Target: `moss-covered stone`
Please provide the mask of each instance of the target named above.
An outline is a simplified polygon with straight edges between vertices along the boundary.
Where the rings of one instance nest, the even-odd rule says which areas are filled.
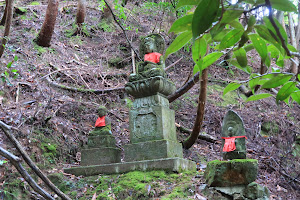
[[[261,198],[262,200],[265,199],[267,200],[269,197],[270,196],[269,191],[267,188],[262,186],[255,182],[253,182],[248,185],[247,186],[244,191],[244,196],[250,199],[257,199]]]
[[[208,163],[204,174],[206,181],[206,183],[210,186],[215,186],[222,187],[240,185],[246,185],[256,180],[258,167],[258,161],[253,159],[234,159],[236,160],[224,161],[215,160]]]

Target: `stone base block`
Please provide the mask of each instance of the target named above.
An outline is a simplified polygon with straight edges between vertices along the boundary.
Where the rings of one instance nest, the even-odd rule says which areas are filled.
[[[196,171],[196,163],[192,161],[181,158],[169,158],[165,159],[147,160],[143,161],[129,162],[109,164],[89,166],[84,166],[64,169],[64,173],[73,174],[77,176],[83,175],[84,176],[91,176],[101,174],[108,174],[125,173],[131,171],[140,171],[163,170],[173,172],[192,171]]]
[[[124,147],[125,153],[125,159],[123,159],[127,162],[145,160],[151,160],[155,159],[168,158],[177,157],[182,158],[183,156],[182,149],[182,145],[178,142],[166,140],[157,140],[155,141],[143,142],[125,145]]]
[[[204,175],[208,186],[227,187],[239,185],[247,185],[252,182],[256,180],[258,168],[258,161],[253,159],[234,159],[236,160],[224,161],[215,160],[208,163]]]
[[[115,136],[109,135],[100,135],[98,136],[88,136],[88,142],[87,147],[90,148],[109,147],[115,147],[116,141],[114,137]]]
[[[111,148],[107,147],[105,148],[99,148],[85,149],[81,151],[81,164],[82,166],[95,165],[113,163],[117,163],[121,161],[121,150],[116,148]]]

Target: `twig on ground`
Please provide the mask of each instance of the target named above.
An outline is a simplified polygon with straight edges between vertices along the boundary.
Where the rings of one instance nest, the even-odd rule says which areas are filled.
[[[198,139],[205,140],[205,141],[213,143],[218,142],[218,140],[212,136],[211,136],[207,134],[199,134]],[[175,125],[181,132],[191,134],[192,132],[192,130],[186,128],[177,123],[175,123]]]
[[[6,158],[14,165],[17,170],[21,175],[28,183],[33,189],[35,191],[48,200],[54,200],[54,198],[48,193],[41,188],[33,179],[28,173],[21,163],[21,159],[18,157],[7,151],[1,147],[0,148],[0,155],[1,155]]]
[[[177,64],[179,62],[184,58],[182,57],[167,67],[165,68],[165,72],[166,71]]]
[[[17,131],[21,131],[8,125],[1,121],[0,120],[0,124],[1,128],[5,134],[9,139],[14,146],[19,152],[25,161],[28,165],[44,182],[48,187],[60,197],[64,200],[71,200],[71,198],[66,195],[55,186],[42,172],[34,163],[30,158],[21,145],[11,132],[11,129],[13,129]],[[40,194],[44,197],[46,198],[48,196],[46,196],[41,193],[37,191]],[[50,197],[52,198],[47,198],[52,200],[54,198]],[[18,165],[21,165],[19,162]],[[27,180],[26,181],[30,184]],[[19,170],[18,171],[21,173]],[[22,176],[25,178],[23,175]]]

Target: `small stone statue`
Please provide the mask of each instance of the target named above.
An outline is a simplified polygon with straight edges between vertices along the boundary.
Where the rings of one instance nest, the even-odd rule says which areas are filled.
[[[111,129],[111,120],[106,116],[108,111],[106,107],[102,106],[100,106],[97,111],[99,117],[98,118],[95,124],[95,129],[89,133],[90,136],[103,135],[107,135],[112,134]]]
[[[246,159],[246,143],[245,139],[247,139],[245,130],[243,122],[239,115],[233,111],[229,110],[225,116],[222,125],[222,133],[223,159],[227,160],[228,158],[229,160],[236,159]]]
[[[165,71],[164,70],[165,66],[162,54],[163,54],[165,46],[164,40],[161,35],[157,34],[151,34],[142,39],[139,49],[140,51],[140,56],[144,58],[144,61],[142,62],[137,63],[136,72],[136,74],[134,74],[130,75],[129,80],[131,82],[149,78],[151,77],[160,76],[165,77],[166,75]]]

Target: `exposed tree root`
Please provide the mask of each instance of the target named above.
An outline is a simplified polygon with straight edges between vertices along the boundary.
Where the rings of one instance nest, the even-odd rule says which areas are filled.
[[[102,94],[115,91],[124,91],[125,89],[125,87],[120,87],[108,89],[87,89],[72,87],[57,83],[57,82],[50,80],[50,78],[48,77],[46,77],[46,80],[51,86],[66,90],[72,91],[74,92],[91,93],[98,94]]]

